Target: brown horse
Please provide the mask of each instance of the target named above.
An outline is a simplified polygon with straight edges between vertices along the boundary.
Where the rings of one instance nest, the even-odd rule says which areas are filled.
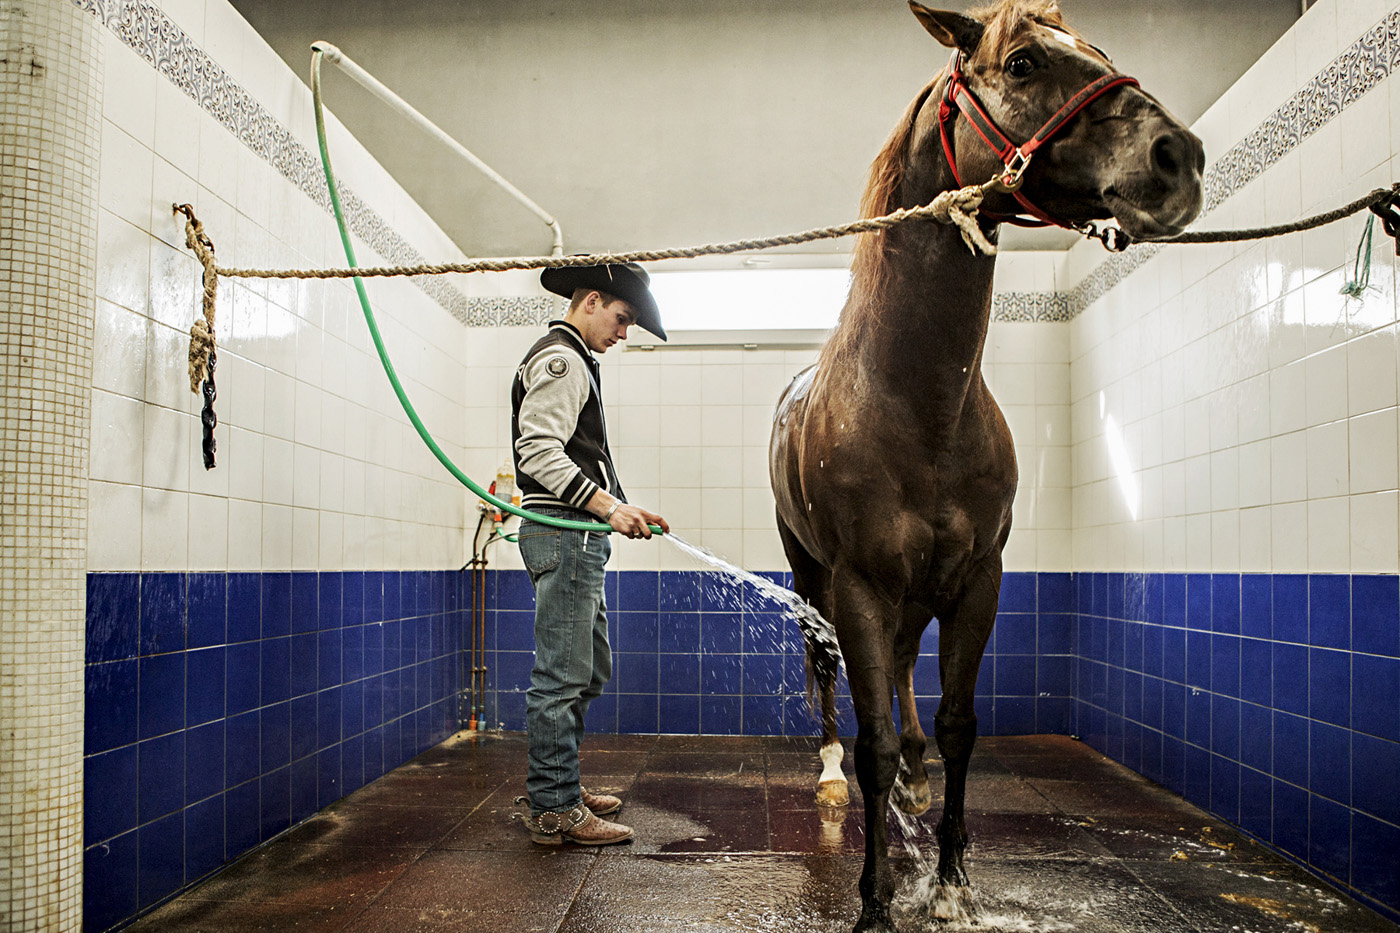
[[[796,377],[778,404],[769,452],[780,532],[798,590],[835,626],[859,723],[854,765],[865,803],[866,848],[857,931],[892,929],[889,911],[894,886],[887,859],[886,805],[904,763],[900,808],[920,814],[932,803],[923,758],[926,741],[916,715],[911,676],[922,633],[932,617],[939,619],[942,698],[934,724],[946,777],[936,882],[952,893],[964,886],[964,790],[976,729],[974,683],[995,617],[1017,477],[1012,437],[980,373],[992,293],[994,256],[971,253],[955,227],[917,221],[865,236],[856,248],[849,300],[816,365]],[[969,15],[928,9],[910,0],[914,14],[933,38],[956,51],[954,60],[914,101],[873,164],[862,214],[872,216],[927,203],[940,192],[1001,175],[1021,191],[994,195],[982,204],[982,228],[994,242],[997,225],[1025,212],[1074,229],[1110,216],[1135,239],[1175,234],[1193,219],[1201,208],[1203,152],[1200,141],[1131,79],[1116,72],[1104,54],[1066,27],[1055,5],[1045,0],[1006,0]],[[834,670],[814,664],[824,712],[824,802],[846,803],[833,708]],[[895,734],[891,695],[899,696],[902,730]],[[1026,139],[1018,155],[1002,144]]]

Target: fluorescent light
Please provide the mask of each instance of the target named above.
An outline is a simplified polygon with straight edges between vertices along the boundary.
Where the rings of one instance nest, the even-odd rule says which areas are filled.
[[[818,268],[756,269],[653,273],[650,281],[667,333],[691,330],[737,330],[830,329],[836,324],[850,284],[850,272],[845,269]]]

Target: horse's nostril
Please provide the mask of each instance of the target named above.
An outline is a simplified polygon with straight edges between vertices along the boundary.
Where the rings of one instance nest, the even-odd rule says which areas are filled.
[[[1169,133],[1159,137],[1153,145],[1151,151],[1152,166],[1155,173],[1163,180],[1175,180],[1183,170],[1187,147],[1177,134]]]

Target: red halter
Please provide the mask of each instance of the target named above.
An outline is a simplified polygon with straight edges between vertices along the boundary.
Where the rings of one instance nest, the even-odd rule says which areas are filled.
[[[946,158],[958,185],[964,184],[957,168],[951,142],[950,129],[959,112],[966,116],[973,128],[986,144],[996,152],[1004,167],[1001,181],[1022,207],[1036,219],[1015,215],[996,215],[985,212],[991,219],[1020,226],[1039,227],[1052,225],[1078,230],[1070,225],[1054,219],[1033,204],[1019,189],[1033,153],[1094,100],[1118,86],[1139,86],[1137,79],[1121,74],[1107,74],[1092,82],[1072,97],[1025,143],[1019,146],[1011,142],[982,107],[968,85],[961,69],[962,52],[954,50],[949,67],[950,75],[940,106],[939,117],[941,139]]]

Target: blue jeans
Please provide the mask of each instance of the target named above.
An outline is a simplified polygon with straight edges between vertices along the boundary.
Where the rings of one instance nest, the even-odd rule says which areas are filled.
[[[606,563],[612,550],[609,535],[553,528],[527,519],[521,522],[518,545],[536,593],[535,658],[527,700],[527,724],[529,747],[527,790],[532,812],[567,810],[581,803],[578,755],[586,710],[611,677],[611,654],[608,640],[604,588]],[[541,514],[578,519],[578,513],[541,509]]]

